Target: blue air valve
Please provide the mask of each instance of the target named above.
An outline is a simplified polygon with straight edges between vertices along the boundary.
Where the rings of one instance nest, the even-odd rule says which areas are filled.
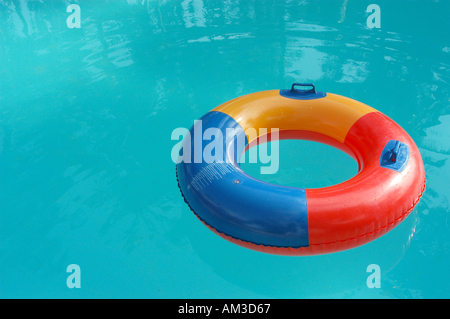
[[[404,170],[407,165],[409,161],[410,155],[410,151],[408,145],[404,143],[397,140],[392,140],[387,143],[382,152],[380,158],[380,166],[394,170],[400,172]]]

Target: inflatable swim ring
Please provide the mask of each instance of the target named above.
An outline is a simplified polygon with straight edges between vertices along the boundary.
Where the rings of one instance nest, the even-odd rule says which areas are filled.
[[[399,125],[382,113],[360,102],[334,94],[315,91],[313,84],[293,84],[290,90],[272,90],[255,93],[236,98],[217,107],[206,114],[190,129],[190,134],[183,139],[183,150],[189,157],[179,158],[176,169],[179,187],[186,202],[198,218],[216,234],[240,246],[267,253],[286,255],[311,255],[337,252],[365,244],[385,234],[404,220],[417,204],[425,188],[425,175],[423,162],[419,151],[413,140]],[[357,175],[342,183],[324,188],[306,189],[275,185],[258,180],[248,175],[240,168],[238,160],[245,150],[256,145],[261,137],[246,135],[246,131],[251,128],[266,128],[269,136],[274,128],[278,129],[280,139],[304,139],[324,143],[344,151],[356,160],[359,166]],[[224,159],[212,162],[199,159],[195,144],[204,152],[206,146],[198,143],[210,127],[220,130],[224,138],[219,142],[223,145]],[[298,87],[313,87],[307,91]]]

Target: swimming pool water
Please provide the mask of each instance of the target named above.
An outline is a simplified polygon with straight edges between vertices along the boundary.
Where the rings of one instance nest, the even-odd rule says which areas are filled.
[[[61,1],[0,0],[0,298],[417,298],[450,298],[449,181],[450,175],[450,3],[446,1],[331,1],[171,0]],[[195,120],[216,106],[241,95],[264,90],[289,88],[293,82],[313,82],[318,90],[348,96],[380,110],[402,126],[416,142],[424,160],[428,187],[416,208],[402,224],[378,240],[358,248],[329,255],[305,257],[274,256],[251,251],[225,241],[203,226],[185,204],[178,189],[171,152],[177,141],[170,139],[174,128],[190,128]],[[277,184],[302,187],[321,187],[339,183],[357,174],[357,165],[346,155],[330,147],[303,141],[280,141],[280,169],[275,175],[259,175],[259,164],[244,164],[243,168],[248,174]],[[368,28],[366,8],[374,2],[380,7],[381,28]],[[67,288],[68,265],[79,265],[81,288]],[[368,265],[379,264],[381,288],[367,287]],[[73,11],[66,9],[70,3],[80,7],[80,27],[69,28],[67,20]]]

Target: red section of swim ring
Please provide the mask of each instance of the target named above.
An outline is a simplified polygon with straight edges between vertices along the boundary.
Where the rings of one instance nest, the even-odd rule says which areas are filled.
[[[308,224],[310,245],[333,244],[353,240],[357,241],[356,246],[364,244],[380,236],[394,227],[410,213],[424,191],[425,175],[422,159],[416,145],[409,135],[396,123],[380,112],[375,112],[367,114],[358,120],[349,131],[344,143],[353,150],[361,165],[361,171],[353,178],[343,183],[329,187],[318,189],[307,189]],[[398,140],[408,145],[410,149],[410,158],[407,167],[401,172],[381,167],[379,163],[381,152],[389,140]]]

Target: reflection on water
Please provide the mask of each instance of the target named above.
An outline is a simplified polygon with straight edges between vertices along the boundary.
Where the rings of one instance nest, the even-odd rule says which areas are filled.
[[[327,82],[331,80],[344,84],[369,82],[371,72],[376,72],[375,79],[382,68],[391,77],[407,74],[411,64],[416,64],[418,60],[407,54],[410,36],[391,31],[369,30],[363,23],[345,24],[345,16],[360,16],[363,22],[364,13],[360,13],[354,5],[346,0],[341,3],[313,6],[304,1],[300,3],[290,1],[267,10],[272,1],[251,2],[245,1],[220,1],[186,0],[175,4],[170,1],[129,1],[116,4],[116,10],[106,2],[88,1],[83,7],[81,30],[70,30],[65,25],[65,2],[9,1],[1,2],[2,13],[6,18],[0,22],[5,46],[3,52],[7,61],[18,61],[18,55],[11,52],[9,44],[25,37],[38,41],[34,53],[42,58],[54,54],[66,56],[58,61],[70,67],[73,62],[74,52],[84,51],[83,64],[77,66],[83,78],[88,78],[90,82],[105,80],[110,81],[112,85],[117,84],[116,75],[111,74],[110,69],[129,67],[139,60],[138,68],[165,62],[169,74],[176,77],[177,73],[192,72],[189,56],[166,56],[173,47],[183,48],[190,44],[215,43],[211,48],[201,47],[196,54],[207,59],[195,59],[199,68],[210,67],[210,62],[220,59],[227,65],[227,55],[241,47],[249,51],[245,61],[252,62],[274,60],[269,75],[284,74],[286,84],[292,80],[319,81]],[[321,15],[327,18],[334,9],[341,14],[329,20],[327,25],[316,23]],[[13,72],[21,71],[3,68],[8,83],[14,80]],[[46,74],[46,64],[35,65],[35,75]],[[148,28],[135,28],[137,21],[148,21]],[[261,33],[261,26],[270,25],[270,32]],[[32,55],[21,53],[22,58],[35,59]],[[46,45],[47,38],[52,39],[53,45]],[[180,30],[185,30],[187,34],[179,35]],[[261,39],[269,39],[266,45]],[[255,87],[249,87],[246,91],[252,91]],[[380,60],[381,55],[385,61]],[[440,78],[436,72],[435,77]]]
[[[139,291],[147,296],[177,297],[176,290],[180,287],[184,296],[225,296],[211,287],[218,284],[235,296],[305,296],[314,284],[316,295],[364,296],[366,272],[355,275],[366,263],[380,263],[385,275],[383,290],[385,296],[404,297],[448,296],[450,292],[436,282],[448,280],[450,211],[448,190],[450,143],[450,66],[449,19],[441,12],[449,12],[449,2],[435,1],[409,6],[400,1],[379,0],[383,18],[382,29],[370,29],[365,25],[368,13],[358,0],[326,1],[169,0],[73,1],[81,6],[81,29],[69,29],[66,24],[66,1],[0,0],[0,164],[4,169],[0,171],[0,268],[1,279],[0,283],[23,296],[31,284],[16,278],[33,278],[35,283],[65,281],[56,273],[77,258],[91,266],[101,288],[91,295],[102,296],[107,286],[111,296],[120,296],[121,277],[126,279],[128,291]],[[427,174],[427,189],[417,208],[401,227],[370,245],[346,253],[309,259],[280,259],[242,250],[214,236],[194,218],[182,201],[174,179],[174,168],[170,158],[170,134],[175,127],[191,127],[193,121],[215,106],[240,95],[267,89],[286,88],[295,82],[315,82],[318,89],[351,97],[375,107],[395,120],[411,134],[421,150]],[[288,166],[279,179],[292,184],[305,168]],[[115,275],[117,285],[109,284],[102,272],[104,267]],[[268,288],[285,289],[279,295]],[[340,286],[338,278],[347,278],[347,283]],[[39,284],[30,289],[39,295]],[[211,285],[203,278],[206,272],[211,280]],[[361,263],[345,264],[356,259]]]

